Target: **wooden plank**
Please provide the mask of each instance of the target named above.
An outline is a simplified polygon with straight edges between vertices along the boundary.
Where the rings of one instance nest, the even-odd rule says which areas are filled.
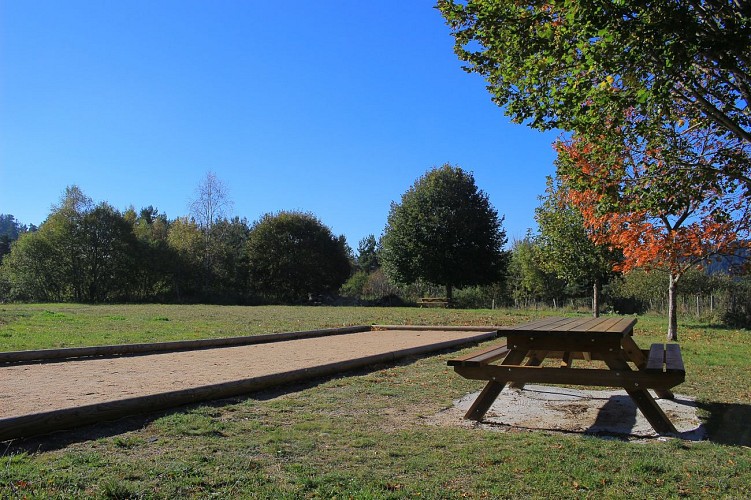
[[[666,371],[668,373],[676,373],[685,374],[685,369],[682,358],[680,347],[678,344],[667,344],[665,353]]]
[[[640,390],[628,390],[626,391],[658,434],[677,434],[677,430],[667,416],[645,388]]]
[[[500,330],[505,331],[523,331],[534,330],[542,328],[547,328],[553,325],[563,322],[570,321],[570,319],[555,317],[548,317],[517,325],[500,327]]]
[[[639,370],[645,370],[647,366],[647,362],[650,356],[651,349],[649,350],[639,349],[630,335],[623,338],[623,353],[627,361],[631,361],[636,365]],[[674,399],[675,397],[671,391],[667,389],[654,389],[658,397],[662,399]],[[663,344],[656,344],[661,346]]]
[[[589,331],[607,332],[611,332],[611,329],[619,324],[622,318],[618,317],[599,317],[600,321],[595,324],[594,320],[588,330]]]
[[[634,363],[639,369],[643,369],[646,365],[649,353],[649,350],[641,350],[634,341],[632,337],[627,335],[621,339],[622,354],[626,360]]]
[[[548,354],[548,351],[532,350],[527,353],[528,359],[524,366],[531,367],[536,367],[541,365]],[[525,383],[521,381],[515,381],[510,383],[509,387],[520,390],[524,388]]]
[[[632,332],[634,326],[637,322],[637,318],[617,318],[618,321],[613,324],[609,329],[608,332],[622,332],[625,334]]]
[[[649,385],[638,386],[634,388],[625,387],[626,391],[646,418],[657,432],[663,434],[676,434],[677,432],[674,426],[667,416],[662,410],[648,391]],[[606,356],[605,362],[611,370],[618,371],[622,374],[634,374],[639,375],[652,376],[665,379],[672,378],[672,374],[650,374],[643,371],[633,372],[626,361],[614,355],[612,356]],[[660,386],[656,389],[668,389],[673,386]]]
[[[508,380],[502,376],[494,378],[491,377],[479,379],[489,381],[481,393],[466,413],[465,418],[476,421],[480,421],[496,399],[506,384]],[[458,370],[464,370],[481,369],[491,367],[502,368],[503,364],[517,364],[523,361],[526,355],[526,351],[512,350],[503,361],[501,366],[491,365],[486,365],[483,367],[455,367],[455,371],[461,374]]]
[[[626,363],[626,369],[602,369],[568,368],[510,365],[460,366],[454,367],[457,374],[469,379],[511,382],[534,383],[543,383],[610,387],[621,387],[625,389],[666,389],[682,383],[683,379],[679,374],[653,374],[640,371],[632,371]]]
[[[607,329],[607,327],[603,327],[603,325],[609,323],[612,318],[604,317],[600,317],[596,318],[588,318],[586,322],[585,322],[570,331],[583,332],[600,332]]]
[[[663,373],[665,361],[665,345],[661,343],[656,343],[651,345],[650,351],[644,371],[654,373]]]
[[[621,347],[621,338],[617,336],[604,336],[594,333],[568,333],[564,335],[551,335],[538,332],[529,332],[525,333],[509,333],[507,336],[507,344],[512,348],[531,350],[539,349],[553,351],[572,351],[585,352],[620,351]]]
[[[587,330],[582,328],[591,322],[593,318],[571,318],[569,321],[558,325],[555,327],[548,330],[551,332],[566,332],[583,331]]]
[[[572,367],[573,353],[569,351],[570,352],[564,352],[561,358],[561,362],[560,367],[563,368],[570,368]]]
[[[464,356],[452,359],[447,361],[447,366],[453,366],[476,365],[486,364],[506,356],[509,350],[505,343],[492,346],[481,350],[473,352]]]
[[[421,331],[466,331],[470,332],[474,331],[479,332],[492,332],[497,333],[500,327],[494,326],[446,326],[424,325],[387,325],[375,324],[368,328],[375,331],[390,330]]]

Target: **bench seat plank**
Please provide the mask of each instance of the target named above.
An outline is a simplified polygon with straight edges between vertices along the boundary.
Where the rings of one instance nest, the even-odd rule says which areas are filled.
[[[645,371],[652,373],[662,373],[663,371],[665,359],[665,345],[661,343],[656,343],[651,345],[647,359],[647,363]]]
[[[502,344],[498,345],[494,345],[484,349],[470,353],[464,356],[446,361],[448,366],[480,366],[488,364],[507,355],[509,350],[506,344]]]
[[[681,373],[685,374],[685,369],[682,358],[680,347],[678,344],[668,344],[666,347],[665,361],[666,359],[666,373]]]

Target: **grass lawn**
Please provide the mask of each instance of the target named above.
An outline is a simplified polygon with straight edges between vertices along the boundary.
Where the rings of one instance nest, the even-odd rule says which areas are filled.
[[[751,498],[751,333],[696,323],[683,323],[678,327],[688,378],[675,392],[697,397],[711,438],[703,443],[672,440],[641,443],[546,432],[493,432],[468,428],[433,426],[424,418],[452,405],[452,401],[483,386],[455,375],[444,362],[458,353],[446,353],[250,396],[115,422],[32,440],[2,444],[0,451],[0,498],[51,497],[167,498],[184,497],[396,498],[413,497],[697,497]],[[478,311],[392,308],[263,307],[173,306],[102,306],[45,304],[41,305],[0,305],[0,351],[244,335],[372,323],[478,325],[520,323],[544,313],[529,311]],[[636,325],[636,342],[643,346],[663,338],[665,319],[643,316]]]

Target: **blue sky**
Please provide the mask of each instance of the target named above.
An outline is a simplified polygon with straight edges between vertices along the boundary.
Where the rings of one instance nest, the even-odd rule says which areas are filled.
[[[76,184],[95,201],[106,201],[120,209],[152,205],[172,218],[188,214],[188,204],[202,178],[211,170],[229,187],[235,214],[253,221],[268,212],[296,209],[313,212],[337,234],[344,234],[352,247],[369,234],[381,235],[390,206],[428,169],[447,162],[469,170],[504,219],[509,241],[523,237],[527,228],[535,228],[534,211],[553,167],[552,133],[544,134],[513,123],[491,101],[480,76],[465,73],[453,52],[453,40],[432,1],[416,0],[382,3],[339,0],[320,2],[294,0],[285,2],[182,0],[73,1],[0,0],[0,213],[10,213],[23,223],[41,224],[67,185]]]

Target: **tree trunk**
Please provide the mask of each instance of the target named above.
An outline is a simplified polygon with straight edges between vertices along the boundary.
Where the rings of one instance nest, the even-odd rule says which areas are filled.
[[[448,284],[446,286],[446,296],[448,304],[450,305],[452,301],[453,288],[452,285]]]
[[[600,301],[600,284],[599,280],[595,280],[593,287],[593,298],[592,303],[593,317],[597,318],[599,317]]]
[[[667,341],[678,341],[677,330],[677,283],[680,276],[672,273],[671,272],[669,280],[668,301],[668,323]]]

